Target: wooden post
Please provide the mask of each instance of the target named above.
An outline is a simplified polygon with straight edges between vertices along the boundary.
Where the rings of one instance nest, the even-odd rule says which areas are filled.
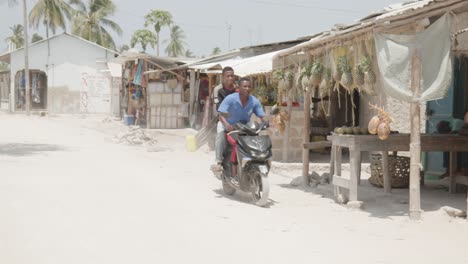
[[[350,149],[350,171],[351,173],[350,178],[349,199],[351,201],[358,201],[358,188],[360,175],[361,167],[361,152],[359,148],[355,148],[357,149]]]
[[[449,193],[454,194],[452,193],[456,193],[456,182],[457,174],[456,176],[457,164],[457,152],[450,152],[449,155],[449,164],[448,168],[449,176],[449,183],[450,181],[449,188]]]
[[[293,116],[292,111],[292,88],[286,93],[288,94],[287,105],[287,110],[289,117],[287,122],[285,131],[284,135],[283,144],[283,151],[282,156],[283,162],[287,162],[288,161],[289,147],[289,138],[291,122],[292,116]]]
[[[24,24],[23,29],[25,42],[24,47],[24,60],[25,62],[24,66],[25,84],[25,103],[26,111],[27,115],[30,115],[31,107],[31,100],[30,81],[29,60],[29,48],[28,27],[27,2],[25,1],[27,0],[23,0],[23,20]]]
[[[420,102],[415,100],[416,101],[411,102],[410,109],[411,128],[410,147],[410,174],[409,197],[410,198],[409,205],[409,215],[411,220],[420,220],[422,211],[421,212],[420,183],[420,173],[421,169],[420,165],[421,159],[420,119]],[[413,99],[419,99],[421,91],[421,63],[419,50],[415,49],[412,54],[411,71],[412,72],[411,79],[411,88],[413,92]]]
[[[334,155],[334,173],[335,173],[332,177],[333,179],[335,174],[337,177],[341,177],[342,167],[342,151],[341,147],[337,146],[332,146],[332,150],[335,154]],[[339,186],[335,186],[334,191],[335,197],[336,197],[341,194],[341,191]]]
[[[304,96],[304,143],[309,143],[310,139],[310,106],[311,102],[310,98],[311,92],[309,88],[305,93]],[[303,148],[303,174],[302,172],[303,179],[303,183],[304,187],[308,186],[309,182],[309,176],[308,178],[309,170],[309,157],[310,149],[308,148]]]
[[[381,153],[382,157],[382,170],[384,182],[384,192],[387,193],[391,193],[392,186],[391,185],[391,178],[389,174],[389,170],[388,165],[389,167],[388,158],[388,152],[386,151],[384,151]]]
[[[188,112],[189,123],[192,128],[195,128],[196,120],[195,121],[196,115],[194,114],[195,104],[195,96],[199,96],[197,95],[199,94],[195,95],[195,84],[196,74],[194,70],[190,70],[189,72],[190,76],[189,99],[189,114]],[[208,99],[206,103],[210,102],[209,101]]]

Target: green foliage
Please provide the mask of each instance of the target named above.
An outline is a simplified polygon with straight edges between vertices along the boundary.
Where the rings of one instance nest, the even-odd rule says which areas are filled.
[[[153,48],[154,48],[156,41],[156,37],[152,31],[145,29],[139,29],[141,30],[136,30],[132,36],[131,41],[131,48],[135,47],[136,44],[140,44],[143,50],[143,52],[146,52],[146,49],[148,44]]]
[[[70,3],[74,3],[79,0],[65,1],[67,0],[38,0],[29,13],[29,17],[30,25],[36,29],[38,28],[41,23],[45,26],[48,34],[49,29],[55,34],[57,28],[62,28],[65,32],[66,28],[66,21],[70,19],[74,11]]]
[[[215,47],[212,52],[211,55],[216,55],[221,53],[221,51],[222,53],[221,48],[217,47]]]
[[[185,46],[187,45],[185,41],[185,35],[183,31],[179,26],[175,25],[171,26],[170,38],[167,42],[168,42],[168,46],[166,47],[165,52],[169,55],[167,56],[174,57],[183,56],[185,52]]]
[[[34,33],[32,37],[31,43],[34,43],[40,41],[44,39],[43,37],[36,33]]]
[[[159,52],[160,42],[159,34],[162,28],[171,26],[173,23],[173,18],[170,12],[163,10],[152,10],[144,17],[145,19],[145,27],[147,27],[151,25],[153,26],[156,34],[157,44],[156,42],[157,48],[157,56],[159,56]]]
[[[11,32],[11,36],[7,37],[5,40],[6,42],[10,42],[14,44],[15,45],[17,49],[23,47],[24,45],[24,29],[22,25],[21,24],[17,24],[10,27]]]
[[[78,9],[74,12],[72,23],[72,33],[85,39],[107,48],[116,49],[115,43],[109,31],[110,29],[119,35],[122,35],[122,30],[117,23],[109,19],[115,12],[116,8],[115,4],[110,0],[89,0],[87,4],[77,0],[73,0],[73,4],[74,2]]]

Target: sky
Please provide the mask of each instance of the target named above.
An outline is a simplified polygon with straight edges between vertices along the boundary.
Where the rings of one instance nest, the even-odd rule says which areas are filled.
[[[174,21],[185,31],[187,48],[198,56],[208,56],[216,46],[223,51],[253,45],[291,40],[310,35],[331,29],[336,24],[347,24],[352,23],[374,11],[379,11],[388,5],[408,1],[406,0],[274,0],[200,0],[196,1],[188,0],[161,0],[157,1],[145,0],[113,0],[118,8],[112,19],[120,25],[123,30],[122,36],[114,35],[114,39],[117,45],[130,44],[131,36],[135,30],[144,28],[144,15],[154,9],[168,10],[173,15]],[[22,4],[10,7],[7,0],[0,0],[0,52],[7,47],[5,40],[9,35],[11,31],[9,27],[15,24],[22,23]],[[38,29],[30,29],[30,35],[36,32],[45,37],[45,28]],[[168,38],[168,29],[162,29],[160,37],[163,41]],[[29,9],[40,0],[26,0]],[[147,53],[155,53],[153,49],[149,48]],[[161,44],[161,54],[166,46]]]

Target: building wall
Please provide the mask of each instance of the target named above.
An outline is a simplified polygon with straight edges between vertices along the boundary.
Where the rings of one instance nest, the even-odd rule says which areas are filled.
[[[29,53],[29,68],[44,71],[47,76],[48,82],[47,111],[54,113],[110,113],[111,109],[111,79],[108,73],[100,72],[107,69],[106,63],[96,62],[113,58],[114,54],[111,52],[87,42],[72,36],[63,34],[49,40],[50,50],[50,54],[48,57],[48,42],[44,41],[30,46]],[[13,79],[16,73],[24,68],[24,49],[11,53],[11,78]],[[12,102],[14,102],[15,94],[14,81],[11,85]]]

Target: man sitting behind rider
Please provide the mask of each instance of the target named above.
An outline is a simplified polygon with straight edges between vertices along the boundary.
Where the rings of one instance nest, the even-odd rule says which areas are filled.
[[[221,84],[214,88],[214,108],[217,115],[217,111],[220,105],[227,96],[233,93],[237,92],[237,87],[234,81],[235,77],[233,68],[228,66],[223,68],[222,72],[222,76],[223,80]],[[217,122],[217,132],[215,142],[215,164],[211,166],[211,169],[218,178],[223,170],[221,165],[223,158],[223,154],[226,142],[226,139],[222,122]]]
[[[249,79],[244,77],[239,80],[239,84],[238,88],[239,92],[227,96],[223,101],[219,107],[218,110],[219,113],[228,113],[232,116],[226,118],[219,114],[219,120],[222,124],[224,128],[227,132],[233,131],[233,125],[237,123],[246,123],[250,121],[252,114],[254,114],[258,117],[263,121],[267,121],[264,111],[260,102],[254,95],[250,95],[251,89],[251,84]],[[237,166],[233,166],[233,175],[236,175],[235,170]]]

